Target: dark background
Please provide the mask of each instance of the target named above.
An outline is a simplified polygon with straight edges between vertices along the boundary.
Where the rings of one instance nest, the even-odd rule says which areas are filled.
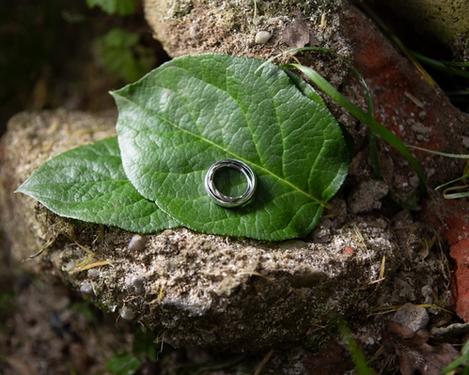
[[[66,109],[96,111],[113,108],[113,103],[107,91],[120,87],[132,78],[136,78],[134,73],[126,74],[126,67],[110,66],[95,45],[110,31],[116,28],[126,33],[137,34],[138,42],[130,47],[124,40],[115,50],[122,52],[117,58],[127,59],[131,54],[138,63],[143,50],[146,57],[145,68],[149,70],[168,57],[152,38],[150,30],[144,21],[141,6],[137,1],[135,10],[131,15],[108,14],[97,7],[92,8],[88,7],[85,0],[43,0],[39,1],[23,0],[0,0],[0,134],[4,132],[8,119],[16,113],[25,110],[41,110],[61,107]]]

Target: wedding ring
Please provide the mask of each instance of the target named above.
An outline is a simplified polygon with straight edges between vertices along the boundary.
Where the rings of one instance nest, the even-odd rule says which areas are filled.
[[[240,207],[248,203],[252,198],[255,192],[257,185],[257,179],[253,170],[245,163],[241,161],[233,159],[228,159],[224,160],[218,161],[211,165],[205,177],[205,188],[209,196],[220,206],[228,208]],[[233,197],[225,195],[218,190],[215,185],[215,176],[217,172],[225,168],[229,168],[238,171],[244,175],[247,181],[247,186],[246,190],[242,195]]]

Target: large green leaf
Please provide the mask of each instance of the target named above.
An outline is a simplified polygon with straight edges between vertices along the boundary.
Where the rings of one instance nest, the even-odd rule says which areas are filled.
[[[92,144],[79,147],[66,152],[48,161],[37,170],[18,188],[19,192],[26,194],[36,199],[49,209],[59,215],[99,224],[112,225],[131,231],[143,233],[153,232],[175,226],[176,222],[159,209],[155,203],[142,197],[129,182],[123,171],[119,150],[116,138],[109,138]]]
[[[132,183],[143,196],[156,202],[159,207],[185,226],[198,231],[216,234],[248,237],[266,240],[280,240],[302,236],[311,231],[318,221],[326,203],[338,190],[346,176],[347,164],[347,150],[341,131],[335,119],[320,101],[312,101],[301,93],[295,84],[283,70],[269,63],[259,68],[263,62],[255,59],[209,54],[177,58],[153,71],[139,81],[113,93],[119,109],[118,138],[125,172]],[[241,208],[229,209],[219,207],[207,196],[203,184],[205,173],[213,162],[228,158],[241,159],[253,168],[259,179],[259,185],[252,203]]]

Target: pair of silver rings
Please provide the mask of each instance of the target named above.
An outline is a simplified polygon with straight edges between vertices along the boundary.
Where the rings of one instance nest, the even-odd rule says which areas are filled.
[[[228,208],[231,208],[243,206],[249,203],[253,197],[257,186],[257,179],[253,170],[245,163],[239,160],[233,159],[227,159],[225,160],[218,161],[211,165],[205,177],[205,189],[208,194],[214,201],[217,205]],[[233,169],[243,174],[246,179],[247,187],[244,193],[239,196],[227,196],[218,190],[215,184],[215,177],[218,172],[226,168]]]

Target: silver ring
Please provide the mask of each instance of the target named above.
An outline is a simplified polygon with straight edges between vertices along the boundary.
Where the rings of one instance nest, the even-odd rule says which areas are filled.
[[[255,192],[257,185],[257,179],[253,170],[245,163],[241,161],[233,159],[228,159],[224,160],[218,161],[211,165],[205,177],[205,188],[209,196],[220,206],[230,208],[242,206],[248,203],[252,198]],[[242,173],[245,177],[247,181],[247,189],[242,195],[233,197],[225,195],[218,190],[215,185],[215,175],[220,169],[229,168],[234,169]]]

